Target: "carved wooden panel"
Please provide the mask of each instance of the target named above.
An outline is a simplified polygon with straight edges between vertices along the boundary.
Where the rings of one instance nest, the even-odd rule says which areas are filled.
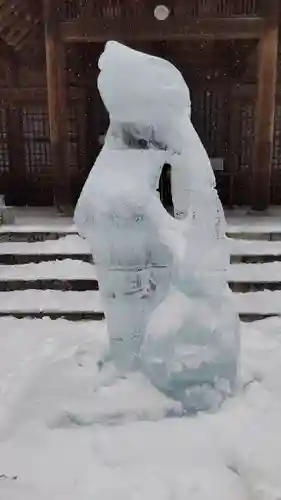
[[[251,199],[251,182],[253,153],[254,137],[254,126],[255,106],[254,93],[252,93],[245,97],[236,97],[233,104],[231,112],[231,118],[234,122],[233,132],[235,135],[231,146],[234,153],[236,175],[234,183],[234,202],[238,204],[249,204]],[[254,87],[251,87],[251,92],[254,92]]]
[[[228,105],[228,87],[219,85],[211,87],[206,84],[201,87],[195,86],[191,87],[192,103],[192,121],[210,157],[221,157],[227,160],[226,155],[228,137],[228,122],[229,118]]]
[[[25,170],[29,204],[42,204],[42,199],[47,205],[53,203],[53,180],[52,163],[50,147],[47,103],[31,103],[21,107],[22,121],[22,136],[24,144],[24,164]],[[79,121],[79,102],[73,102],[69,104],[68,135],[69,139],[68,146],[68,157],[70,173],[74,189],[79,169],[83,160],[80,156],[80,134],[85,132],[79,129],[80,124]],[[84,143],[81,136],[81,144]]]
[[[241,169],[250,169],[252,162],[253,147],[254,131],[254,116],[255,110],[254,105],[249,103],[240,108],[240,130],[236,131],[239,133],[240,152],[239,156],[240,160],[240,165]]]
[[[52,176],[49,139],[48,120],[48,112],[46,104],[40,103],[26,103],[21,108],[22,140],[23,140],[24,156],[23,168],[25,169],[26,185],[28,204],[38,204],[40,197],[47,205],[52,203]]]
[[[122,18],[138,17],[143,18],[152,17],[156,6],[161,2],[154,0],[64,0],[61,11],[61,19],[65,21],[79,19],[87,17],[100,18]],[[172,16],[178,17],[185,16],[193,18],[245,16],[256,16],[259,12],[259,0],[191,0],[187,1],[181,0],[169,0],[169,2],[162,2],[170,8]]]
[[[53,170],[50,148],[47,97],[45,89],[26,89],[0,89],[0,122],[0,194],[7,194],[10,203],[22,205],[53,205]],[[70,91],[68,128],[69,127],[68,157],[75,200],[80,191],[79,187],[83,179],[85,158],[87,154],[85,146],[85,126],[84,121],[85,113],[82,93]]]

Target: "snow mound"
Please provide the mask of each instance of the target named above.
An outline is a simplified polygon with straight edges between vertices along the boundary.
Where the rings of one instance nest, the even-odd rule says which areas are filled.
[[[138,373],[116,382],[116,374],[108,364],[108,370],[101,369],[101,361],[105,359],[108,351],[108,341],[104,324],[89,322],[78,324],[60,320],[17,320],[9,318],[0,320],[0,498],[4,500],[77,500],[77,498],[107,500],[187,500],[278,500],[281,496],[280,454],[281,448],[281,319],[274,318],[243,326],[241,352],[241,374],[240,387],[236,395],[226,401],[217,413],[202,413],[192,418],[161,418],[173,408],[172,402],[165,400]],[[80,418],[82,422],[71,422],[61,419],[66,410]],[[118,418],[113,420],[108,416],[116,414]],[[99,383],[103,389],[98,395]]]

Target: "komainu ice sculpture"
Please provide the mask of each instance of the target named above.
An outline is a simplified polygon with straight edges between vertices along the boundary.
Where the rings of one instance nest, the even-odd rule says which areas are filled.
[[[131,49],[116,42],[108,42],[99,62],[98,88],[111,120],[103,148],[86,182],[75,211],[75,222],[79,231],[88,241],[95,260],[111,345],[111,357],[122,376],[133,370],[142,370],[155,386],[172,398],[181,401],[186,411],[216,408],[225,397],[233,391],[236,383],[239,353],[239,320],[232,306],[231,294],[226,279],[229,256],[226,246],[224,214],[216,190],[212,167],[202,144],[191,123],[191,107],[189,90],[180,72],[169,62]],[[161,203],[157,189],[163,164],[171,164],[172,195],[175,217],[170,216]]]

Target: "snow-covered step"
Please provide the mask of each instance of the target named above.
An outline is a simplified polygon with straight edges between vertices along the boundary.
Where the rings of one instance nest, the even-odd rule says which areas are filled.
[[[0,292],[0,317],[7,316],[12,316],[18,318],[30,317],[35,318],[40,318],[46,316],[50,317],[54,319],[59,318],[64,318],[72,320],[99,320],[104,319],[104,315],[99,292],[97,291],[73,292],[67,292],[52,290],[25,290],[23,291]]]
[[[48,225],[32,225],[28,226],[22,225],[14,225],[8,226],[6,225],[0,226],[0,242],[18,242],[16,241],[29,242],[36,241],[53,240],[69,235],[76,235],[77,231],[76,227],[72,224],[65,225],[61,224],[50,224]]]
[[[42,262],[37,264],[32,263],[12,266],[0,265],[0,291],[32,289],[49,289],[72,290],[94,290],[98,288],[95,266],[89,263],[78,260],[65,259],[61,261]]]
[[[272,263],[246,264],[232,264],[229,269],[228,276],[228,281],[233,291],[247,291],[267,288],[271,290],[276,290],[281,289],[281,262],[270,262]]]
[[[32,262],[38,262],[54,260],[61,260],[66,258],[80,260],[87,262],[92,262],[92,256],[85,240],[84,240],[77,235],[69,235],[55,240],[51,240],[32,242],[2,242],[0,245],[0,264],[5,264],[9,265],[16,264],[22,264]]]
[[[15,265],[33,263],[37,263],[53,261],[61,261],[67,258],[67,259],[78,260],[89,263],[93,262],[92,254],[88,253],[68,253],[64,254],[62,253],[54,254],[56,253],[36,254],[31,253],[29,254],[0,254],[0,264],[9,265]]]
[[[264,224],[254,224],[254,218],[252,223],[244,224],[237,224],[229,223],[227,229],[227,235],[232,238],[238,239],[255,240],[281,241],[281,223],[277,223],[273,224],[269,222]]]
[[[5,242],[1,243],[0,248],[0,255],[11,254],[15,255],[19,255],[26,254],[24,255],[34,254],[41,255],[50,254],[48,255],[57,254],[64,254],[66,255],[76,253],[89,253],[90,251],[86,241],[77,235],[76,234],[61,237],[57,240],[42,241],[34,242]]]
[[[30,317],[35,318],[41,318],[47,316],[54,319],[59,318],[65,318],[71,320],[100,320],[104,318],[104,312],[99,293],[98,291],[73,292],[66,292],[50,290],[26,290],[24,291],[0,292],[0,317],[9,316],[20,318]],[[233,298],[237,312],[243,320],[254,320],[264,317],[281,315],[281,291],[266,291],[261,292],[238,294],[233,294]]]
[[[281,241],[272,241],[250,240],[242,240],[230,239],[228,240],[231,256],[231,260],[233,263],[240,262],[269,262],[281,260]]]
[[[62,261],[58,261],[44,262],[36,264],[31,263],[31,264],[16,265],[12,266],[0,265],[0,279],[10,280],[11,279],[22,279],[33,280],[41,278],[65,279],[69,278],[84,279],[96,279],[95,265],[77,260],[66,259]]]
[[[76,234],[77,230],[74,224],[70,222],[64,223],[64,220],[52,221],[50,219],[50,222],[45,224],[13,224],[9,225],[5,224],[0,226],[0,234],[13,233],[21,233],[25,234],[32,233],[39,233],[43,232],[46,233],[50,233],[54,232],[60,234]]]
[[[233,294],[233,298],[235,305],[236,309],[239,313],[241,318],[247,320],[253,320],[271,316],[277,316],[281,315],[281,291],[270,291],[266,290],[261,292],[248,292],[250,293]]]

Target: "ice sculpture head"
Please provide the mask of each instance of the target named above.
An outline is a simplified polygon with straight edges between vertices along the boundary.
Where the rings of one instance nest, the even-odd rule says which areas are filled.
[[[105,49],[99,60],[100,74],[98,80],[98,87],[105,106],[109,113],[111,120],[120,123],[131,123],[156,124],[168,119],[176,119],[185,112],[190,113],[190,95],[189,90],[180,72],[169,62],[160,58],[142,53],[114,41],[110,41],[106,45]]]

